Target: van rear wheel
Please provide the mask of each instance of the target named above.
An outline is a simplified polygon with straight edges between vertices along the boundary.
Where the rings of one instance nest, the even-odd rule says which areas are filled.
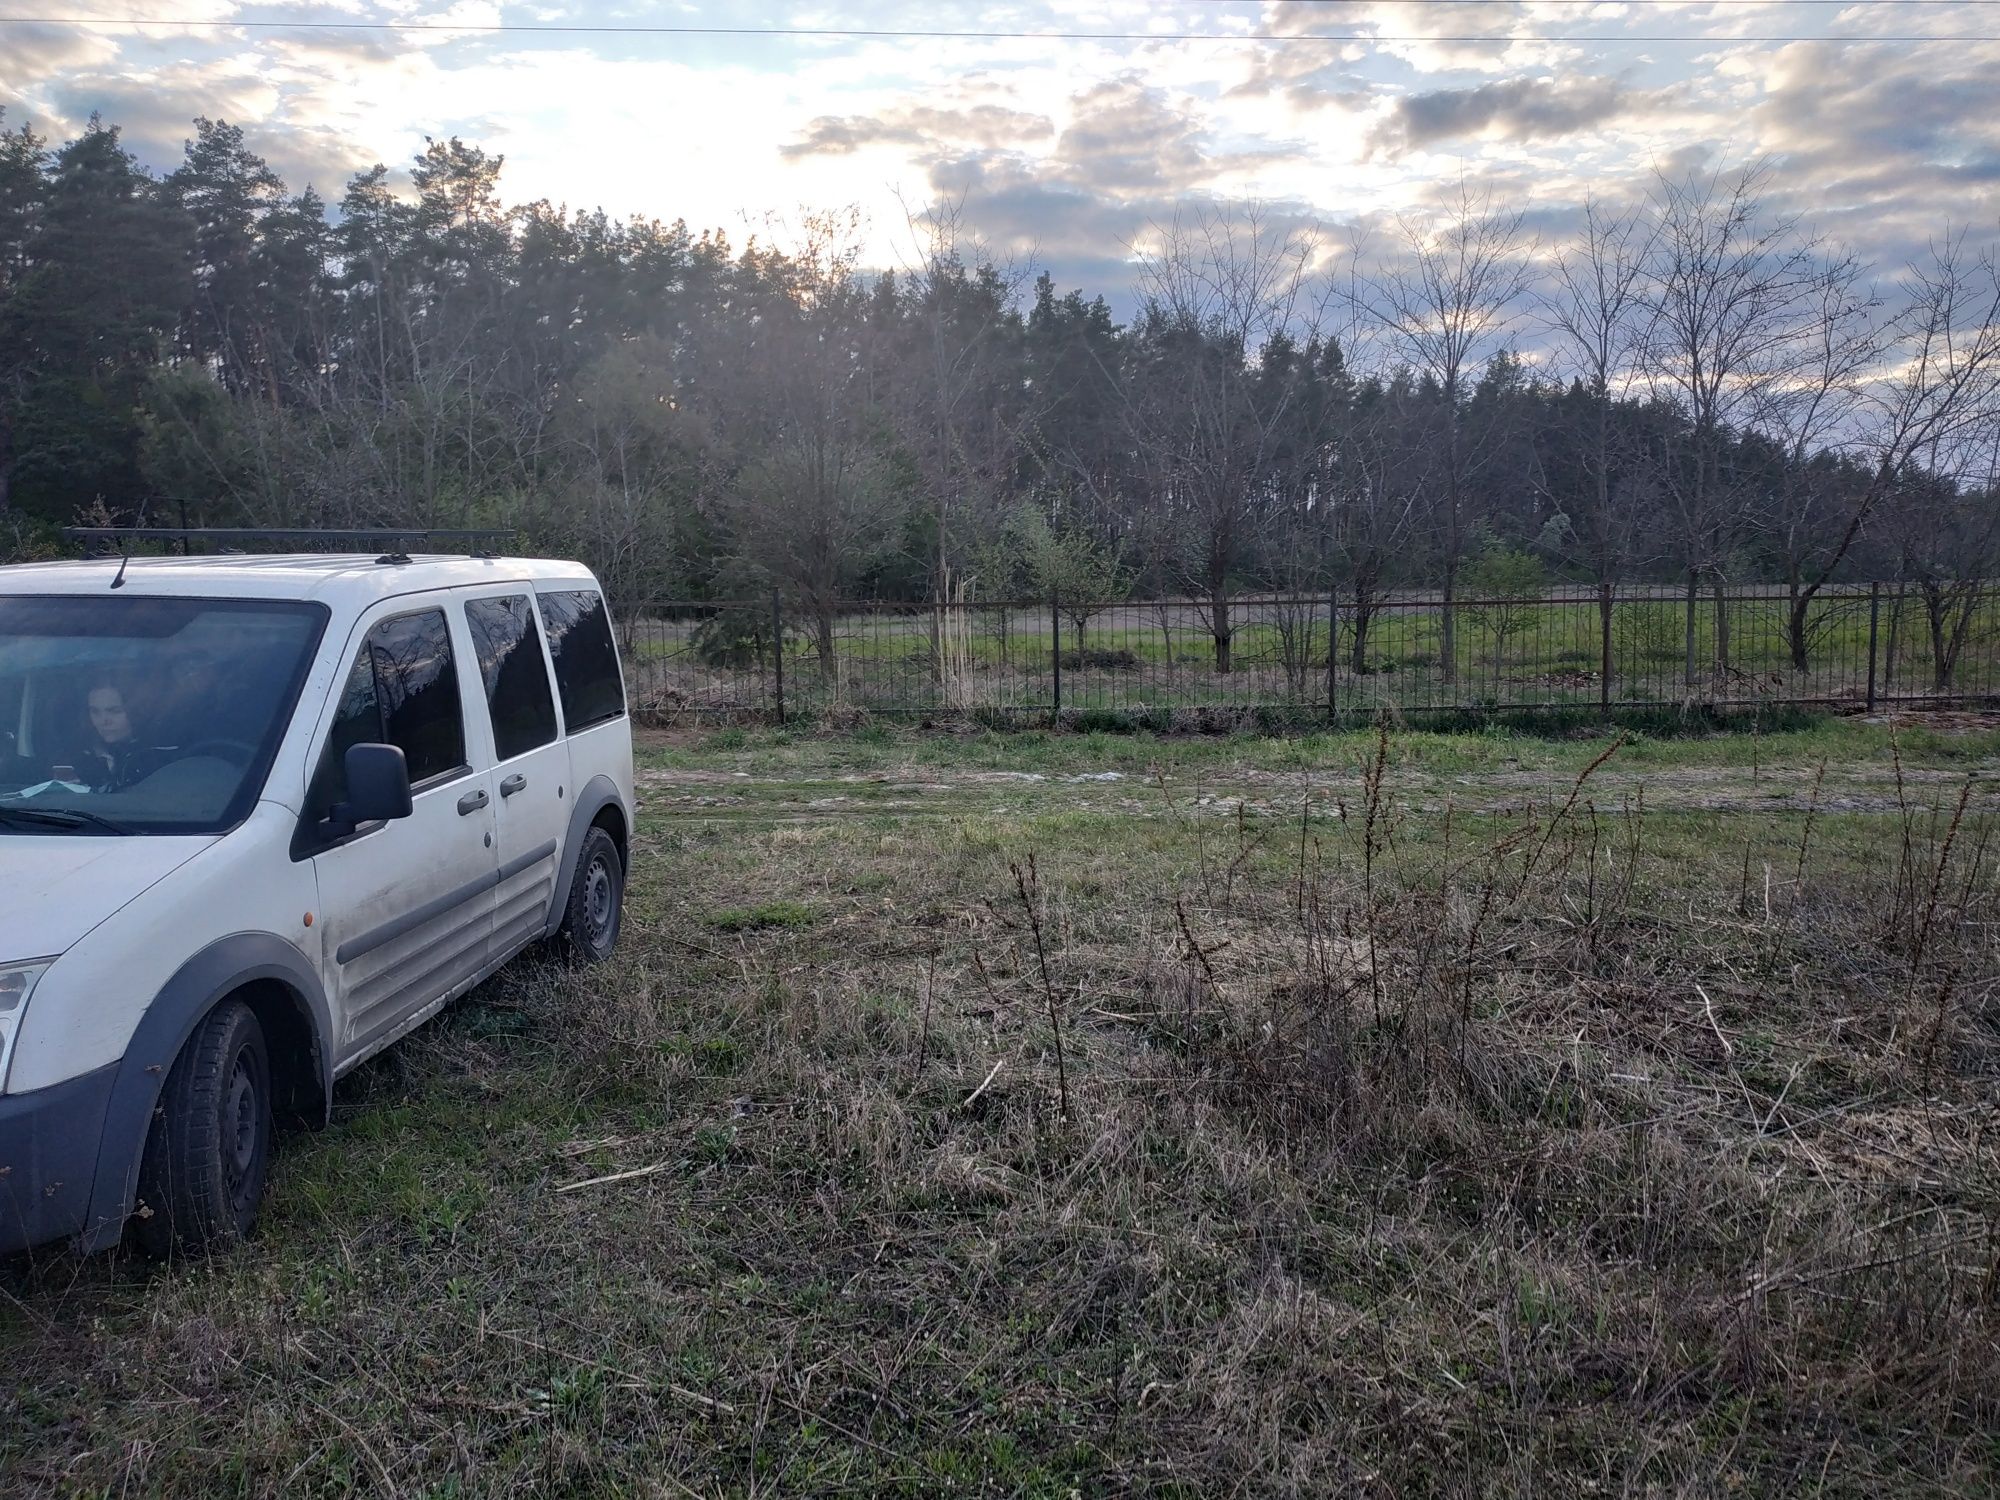
[[[625,870],[616,843],[603,828],[594,826],[588,830],[580,850],[559,933],[559,944],[567,955],[581,962],[593,963],[607,960],[614,950],[621,925]]]
[[[270,1064],[262,1027],[248,1005],[232,999],[210,1011],[183,1047],[162,1090],[148,1136],[140,1174],[137,1236],[143,1249],[156,1256],[221,1249],[243,1240],[254,1223],[265,1185],[273,1134]]]

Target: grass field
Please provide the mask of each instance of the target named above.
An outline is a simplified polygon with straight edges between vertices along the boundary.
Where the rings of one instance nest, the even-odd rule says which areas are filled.
[[[0,1489],[11,1495],[1855,1495],[1992,1494],[2000,1467],[2000,913],[1994,900],[2000,728],[1970,719],[1922,726],[1836,721],[1789,734],[1629,741],[1404,732],[1282,739],[731,730],[647,737],[626,942],[613,965],[579,974],[525,961],[343,1084],[330,1130],[286,1139],[257,1241],[226,1260],[169,1266],[49,1255],[0,1268]]]
[[[1615,603],[1610,621],[1613,704],[1704,702],[1740,705],[1864,701],[1868,693],[1872,637],[1878,699],[2000,698],[2000,590],[1982,595],[1942,686],[1924,611],[1914,594],[1885,593],[1873,611],[1867,591],[1822,595],[1809,611],[1807,667],[1791,662],[1782,590],[1740,588],[1727,595],[1727,650],[1720,645],[1712,600],[1704,594],[1694,613],[1694,680],[1688,678],[1685,601],[1669,587]],[[1444,672],[1443,611],[1434,598],[1422,596],[1384,606],[1373,618],[1356,671],[1351,605],[1342,608],[1333,689],[1339,707],[1363,721],[1383,704],[1414,712],[1454,707],[1598,704],[1605,642],[1594,599],[1458,607],[1453,674]],[[1327,600],[1243,598],[1234,605],[1231,671],[1218,674],[1205,611],[1189,603],[1122,603],[1088,613],[1080,636],[1074,616],[1063,619],[1063,703],[1072,710],[1326,704]],[[935,616],[917,605],[848,611],[834,621],[832,670],[821,662],[804,618],[787,617],[784,670],[788,707],[808,713],[829,707],[903,711],[1047,709],[1053,700],[1055,639],[1049,608],[976,605],[947,613],[947,671],[939,672]],[[715,712],[775,706],[777,672],[770,652],[771,610],[757,605],[715,619],[701,607],[634,615],[625,622],[635,691],[650,708]],[[737,654],[718,657],[716,641],[734,641]]]

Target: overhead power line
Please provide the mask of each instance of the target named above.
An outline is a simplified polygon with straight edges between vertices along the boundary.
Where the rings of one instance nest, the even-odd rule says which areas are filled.
[[[1823,8],[1864,10],[1932,6],[1968,6],[2000,4],[2000,0],[1699,0],[1702,4],[1717,8],[1731,6],[1815,6]],[[1524,0],[1374,0],[1374,3],[1420,8],[1426,6],[1506,6],[1519,7]],[[1305,6],[1328,5],[1352,6],[1361,0],[1182,0],[1186,3],[1226,5],[1272,4]],[[1684,8],[1687,0],[1621,0],[1624,4],[1636,8]],[[1541,5],[1566,5],[1592,7],[1602,4],[1604,0],[1536,0]]]
[[[462,35],[617,35],[764,39],[1036,41],[1290,46],[1321,44],[1419,44],[1484,45],[1543,44],[1727,46],[1785,44],[1830,45],[1978,44],[2000,41],[1997,35],[1736,35],[1521,33],[1416,34],[1373,32],[1184,32],[1178,33],[927,28],[781,27],[608,23],[455,23],[383,20],[376,21],[214,20],[103,17],[0,16],[0,26],[69,26],[102,29],[424,33]],[[1965,3],[1992,3],[1988,0],[1961,0]]]

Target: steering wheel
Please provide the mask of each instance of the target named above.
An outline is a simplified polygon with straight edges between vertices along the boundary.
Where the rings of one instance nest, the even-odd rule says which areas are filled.
[[[226,738],[212,738],[193,743],[180,751],[176,758],[189,758],[206,755],[233,761],[246,766],[256,759],[257,748],[244,742]]]

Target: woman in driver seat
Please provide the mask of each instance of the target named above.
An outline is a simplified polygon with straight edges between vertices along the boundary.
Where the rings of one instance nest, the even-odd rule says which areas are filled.
[[[106,680],[95,685],[88,691],[87,706],[90,733],[78,758],[77,771],[80,780],[96,791],[114,791],[130,785],[159,768],[160,753],[142,744],[137,736],[127,695],[119,682]]]

